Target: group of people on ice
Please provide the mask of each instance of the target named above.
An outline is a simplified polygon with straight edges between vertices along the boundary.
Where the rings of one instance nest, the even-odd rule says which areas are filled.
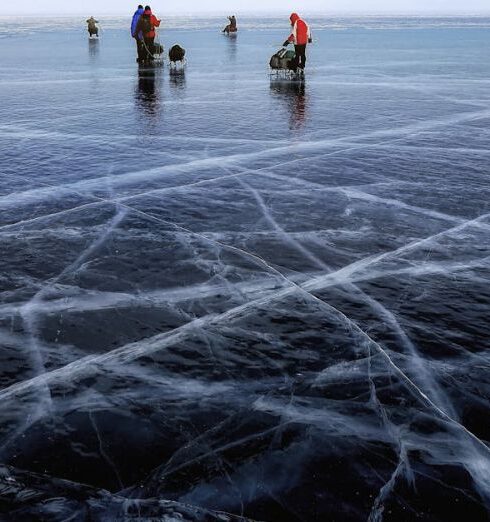
[[[153,60],[157,50],[155,47],[155,29],[159,27],[162,22],[153,14],[150,6],[139,5],[133,16],[131,26],[131,35],[135,39],[137,48],[137,60],[139,64],[149,65]],[[306,63],[306,53],[307,45],[312,42],[312,38],[310,29],[307,23],[296,13],[291,13],[290,20],[292,31],[288,39],[284,42],[283,47],[293,44],[295,49],[294,56],[287,68],[303,76]],[[237,32],[237,21],[235,15],[228,17],[229,23],[222,32],[228,34],[232,34]],[[97,21],[92,17],[87,20],[89,34],[98,36]]]
[[[308,44],[312,43],[311,31],[308,24],[296,13],[291,13],[290,20],[292,31],[288,39],[284,42],[283,47],[287,48],[290,44],[294,44],[295,49],[294,54],[294,58],[287,65],[287,69],[303,76],[306,63],[306,49]],[[229,24],[224,28],[223,33],[232,34],[237,32],[237,21],[235,16],[228,16]]]
[[[136,42],[137,48],[137,62],[140,64],[148,65],[153,61],[155,52],[155,35],[156,37],[155,29],[160,26],[161,22],[152,12],[151,7],[147,5],[147,6],[138,5],[137,9],[133,16],[131,26],[131,33]]]

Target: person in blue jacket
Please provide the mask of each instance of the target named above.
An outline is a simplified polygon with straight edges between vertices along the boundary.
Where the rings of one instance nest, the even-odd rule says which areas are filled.
[[[143,34],[137,34],[137,28],[138,22],[141,16],[144,12],[144,9],[142,5],[138,5],[137,9],[133,16],[131,26],[131,33],[132,37],[136,40],[137,50],[137,62],[142,63],[145,58],[145,52],[143,40]]]

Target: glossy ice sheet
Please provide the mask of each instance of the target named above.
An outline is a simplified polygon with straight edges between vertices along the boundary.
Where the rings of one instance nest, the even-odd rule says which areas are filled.
[[[306,83],[270,80],[266,65],[288,29],[247,30],[230,40],[214,31],[181,28],[162,33],[167,48],[176,41],[187,49],[189,63],[185,71],[137,70],[132,40],[116,24],[105,30],[100,41],[87,41],[83,31],[56,24],[1,39],[0,65],[0,287],[0,375],[1,461],[7,466],[0,473],[1,510],[19,519],[119,520],[127,516],[166,517],[177,511],[187,520],[219,520],[209,509],[266,521],[487,520],[489,504],[490,462],[489,386],[490,126],[490,76],[488,32],[482,28],[316,30]]]

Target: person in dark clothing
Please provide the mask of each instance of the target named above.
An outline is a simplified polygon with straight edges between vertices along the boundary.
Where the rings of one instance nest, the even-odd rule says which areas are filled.
[[[96,24],[100,23],[92,16],[86,21],[88,28],[89,35],[91,38],[94,34],[97,38],[98,36],[98,32],[99,30]]]
[[[295,45],[295,57],[292,61],[292,66],[294,70],[298,70],[304,71],[306,64],[306,44],[301,44],[303,45]]]
[[[223,31],[223,33],[229,34],[232,33],[236,33],[237,31],[237,21],[235,15],[231,16],[229,16],[228,19],[230,23],[227,25]]]
[[[143,63],[151,63],[153,60],[155,34],[155,28],[160,26],[160,22],[152,12],[150,6],[146,6],[143,13],[139,18],[136,28],[136,32],[139,36],[140,32],[143,37],[144,56]]]
[[[143,43],[143,36],[141,32],[138,35],[137,28],[138,22],[141,16],[144,12],[144,9],[142,5],[138,5],[137,9],[133,16],[131,26],[131,33],[136,42],[137,48],[137,63],[143,63],[145,56],[145,51]]]

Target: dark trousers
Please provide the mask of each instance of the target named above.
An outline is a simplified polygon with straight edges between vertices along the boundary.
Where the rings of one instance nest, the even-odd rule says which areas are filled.
[[[150,38],[148,38],[144,37],[144,44],[143,48],[144,54],[144,61],[149,62],[153,61],[154,43],[154,37]]]
[[[304,69],[306,64],[306,45],[295,45],[295,58],[293,62],[293,68],[296,69]]]
[[[142,40],[136,38],[137,52],[138,63],[142,63],[145,61],[146,55],[146,51]]]

